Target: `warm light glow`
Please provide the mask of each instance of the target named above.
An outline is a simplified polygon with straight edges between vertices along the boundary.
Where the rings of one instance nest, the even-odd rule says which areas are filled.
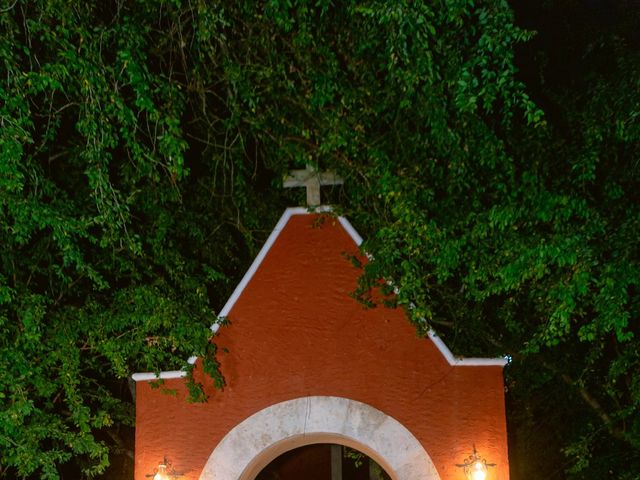
[[[456,466],[463,469],[465,475],[468,480],[486,480],[488,475],[488,467],[494,467],[497,465],[493,463],[487,463],[485,459],[481,457],[476,450],[474,445],[472,454],[461,464],[456,464]]]
[[[486,467],[485,466],[482,462],[479,461],[475,462],[475,463],[471,472],[471,479],[474,480],[485,480],[487,475]]]
[[[166,465],[162,464],[158,464],[158,470],[154,477],[153,476],[153,480],[167,480],[167,476],[165,475],[166,469]]]

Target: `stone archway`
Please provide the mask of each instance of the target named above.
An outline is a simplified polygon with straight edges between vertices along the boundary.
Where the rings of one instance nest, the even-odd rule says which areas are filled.
[[[336,443],[356,448],[372,458],[389,473],[394,480],[441,480],[431,459],[413,434],[395,419],[366,404],[341,397],[313,396],[286,401],[268,407],[250,416],[227,433],[211,454],[200,476],[200,480],[252,480],[271,461],[288,450],[313,443]]]

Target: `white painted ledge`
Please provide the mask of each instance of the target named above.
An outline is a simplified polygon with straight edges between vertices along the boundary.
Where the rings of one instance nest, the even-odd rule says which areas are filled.
[[[434,331],[430,329],[428,335],[435,345],[446,359],[450,365],[455,366],[497,366],[504,367],[509,361],[505,358],[482,358],[460,357],[456,357],[449,349],[439,336]]]
[[[297,215],[306,215],[331,212],[332,208],[328,206],[320,206],[311,210],[304,207],[298,207],[286,209],[265,243],[247,271],[218,315],[223,318],[228,315],[248,284],[255,274],[278,237],[292,216]],[[503,358],[464,358],[454,356],[445,344],[433,331],[429,331],[429,337],[451,366],[505,366],[508,361]],[[145,381],[163,379],[180,378],[186,376],[186,372],[178,371],[161,372],[159,377],[152,373],[136,373],[131,376],[134,381]],[[341,225],[359,248],[364,240],[346,218],[340,216],[338,219]],[[219,323],[215,323],[210,327],[214,335],[218,331]],[[191,356],[189,363],[194,364],[197,358]]]
[[[181,370],[177,371],[168,371],[160,372],[157,376],[155,373],[151,372],[133,373],[132,378],[135,382],[139,381],[155,381],[161,379],[170,379],[181,378],[186,377],[187,373],[184,371]]]

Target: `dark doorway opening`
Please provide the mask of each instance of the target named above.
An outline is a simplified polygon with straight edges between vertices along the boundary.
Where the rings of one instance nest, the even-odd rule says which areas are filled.
[[[332,444],[312,444],[288,451],[276,458],[257,475],[256,480],[390,480],[390,476],[372,459],[360,451],[340,445]]]

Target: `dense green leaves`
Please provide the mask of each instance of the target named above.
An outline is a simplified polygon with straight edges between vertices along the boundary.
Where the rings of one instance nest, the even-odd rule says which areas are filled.
[[[172,79],[174,39],[166,36],[162,23],[180,22],[178,6],[166,5],[165,13],[158,16],[152,3],[14,2],[0,14],[0,53],[2,77],[0,96],[0,267],[0,393],[0,475],[9,478],[58,478],[62,470],[75,477],[92,477],[105,471],[111,454],[132,452],[126,427],[132,425],[132,405],[125,379],[134,371],[158,371],[169,368],[188,368],[187,357],[201,355],[211,375],[217,375],[209,327],[216,319],[211,300],[219,302],[229,290],[228,275],[237,276],[253,244],[251,226],[262,210],[246,210],[254,194],[245,195],[248,186],[231,196],[224,183],[233,179],[234,166],[205,156],[190,168],[199,169],[190,176],[184,160],[189,145],[183,128],[187,114],[185,71],[180,71],[180,81]],[[246,205],[234,204],[230,197],[243,199]],[[194,396],[200,395],[197,385],[192,385]]]
[[[87,2],[46,0],[17,1],[0,7],[0,457],[0,477],[17,478],[127,476],[106,466],[131,453],[126,426],[131,424],[131,400],[124,380],[131,372],[185,367],[188,356],[199,354],[216,380],[215,346],[208,341],[215,314],[285,205],[300,200],[302,193],[280,191],[280,177],[291,168],[307,165],[335,169],[346,179],[344,190],[326,192],[356,223],[374,260],[367,264],[358,294],[368,302],[370,289],[384,278],[400,289],[395,301],[408,307],[420,333],[433,327],[458,354],[512,356],[508,377],[514,478],[533,478],[539,451],[549,457],[548,478],[635,478],[639,472],[640,398],[638,327],[638,140],[637,55],[627,22],[612,23],[611,33],[563,16],[575,42],[544,45],[545,30],[537,37],[516,25],[508,4],[499,0],[329,2],[325,1],[206,2],[156,1]],[[544,55],[557,55],[568,50],[584,61],[571,72],[565,58],[545,63]],[[515,48],[529,41],[525,56],[525,75],[517,76]]]

